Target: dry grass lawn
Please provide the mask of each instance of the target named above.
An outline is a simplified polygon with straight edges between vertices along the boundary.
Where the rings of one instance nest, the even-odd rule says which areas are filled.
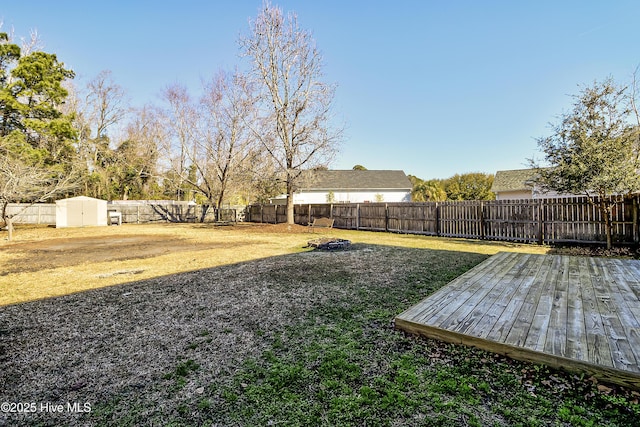
[[[306,227],[296,225],[240,224],[225,226],[209,224],[153,224],[59,229],[43,226],[18,226],[11,243],[0,233],[0,306],[69,294],[76,292],[180,273],[281,255],[307,251],[306,244],[310,239],[328,235],[352,240],[356,242],[405,247],[453,250],[491,254],[501,251],[523,251],[541,253],[546,252],[546,248],[534,246],[435,238],[420,236],[338,230],[308,232]]]
[[[226,226],[195,224],[160,224],[76,229],[18,226],[14,241],[0,240],[0,401],[38,405],[32,413],[0,410],[0,424],[29,426],[88,425],[311,425],[626,425],[640,413],[632,395],[603,394],[589,382],[477,351],[411,337],[393,329],[394,316],[498,251],[546,252],[544,247],[329,229],[312,235],[302,226],[241,224]],[[305,249],[309,239],[332,236],[353,241],[349,250],[330,252]],[[63,412],[46,411],[46,404],[63,405]],[[91,412],[69,411],[68,403],[74,403]]]

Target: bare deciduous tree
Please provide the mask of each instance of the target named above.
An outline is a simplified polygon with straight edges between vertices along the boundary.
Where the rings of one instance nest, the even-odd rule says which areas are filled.
[[[132,114],[132,118],[125,131],[124,141],[120,142],[114,151],[116,159],[114,171],[117,179],[117,188],[120,198],[125,200],[132,196],[138,198],[152,198],[160,196],[158,182],[159,178],[158,171],[159,147],[166,138],[166,133],[162,121],[162,117],[154,107],[145,107]]]
[[[112,147],[110,145],[113,139],[109,132],[123,122],[129,111],[124,90],[113,79],[111,71],[104,70],[86,84],[86,89],[81,93],[77,90],[73,90],[70,102],[74,107],[76,114],[74,124],[78,132],[78,155],[86,163],[85,192],[93,196],[111,198],[109,166],[113,159]]]
[[[76,169],[58,170],[36,164],[30,164],[12,155],[3,148],[8,138],[3,138],[0,142],[0,217],[9,230],[9,240],[11,240],[13,227],[11,218],[7,213],[7,207],[10,202],[20,201],[30,203],[23,210],[33,204],[46,201],[58,195],[72,191],[77,187],[78,175]],[[22,211],[15,214],[19,215]]]
[[[635,117],[638,128],[640,128],[640,111],[638,105],[640,94],[639,81],[640,65],[637,66],[632,75],[631,87],[630,100],[630,106],[633,113]],[[640,148],[640,143],[638,145]]]
[[[37,29],[30,30],[29,38],[24,37],[20,37],[20,44],[21,54],[24,56],[28,55],[32,53],[43,49],[43,44]],[[13,26],[8,32],[6,32],[7,38],[6,40],[10,43],[15,43],[15,32]],[[0,29],[1,31],[4,25],[4,21],[0,18]]]
[[[168,176],[179,193],[187,189],[204,197],[210,205],[220,208],[231,187],[240,187],[246,181],[247,161],[255,155],[255,138],[247,123],[253,121],[255,116],[253,92],[250,82],[240,73],[231,74],[220,71],[204,88],[204,94],[198,103],[192,100],[184,87],[177,85],[167,88],[163,94],[170,107],[167,113],[167,121],[171,134],[163,146],[163,151],[169,171]]]
[[[246,179],[247,161],[256,151],[255,139],[247,124],[255,119],[255,110],[252,86],[245,76],[237,72],[233,75],[220,71],[205,88],[205,94],[201,101],[203,124],[199,141],[203,157],[197,165],[200,174],[206,181],[210,172],[214,173],[216,198],[215,204],[218,209],[222,206],[226,193],[230,185],[239,185]],[[214,171],[208,171],[211,166]]]
[[[27,55],[33,52],[37,51],[42,50],[43,44],[38,33],[37,29],[35,29],[30,31],[30,35],[28,39],[21,37],[21,50],[23,55]]]
[[[167,175],[166,186],[172,187],[178,200],[192,198],[187,187],[192,187],[196,180],[194,166],[197,155],[197,138],[196,133],[198,125],[198,111],[187,90],[183,85],[176,84],[166,88],[163,93],[163,98],[169,105],[169,109],[166,113],[166,118],[168,137],[162,144],[162,148],[169,174]]]
[[[284,15],[281,9],[265,2],[256,20],[252,22],[249,36],[240,39],[241,48],[252,64],[252,75],[261,89],[260,103],[264,117],[269,119],[270,127],[268,132],[256,129],[255,135],[278,165],[284,178],[287,196],[287,223],[293,223],[293,196],[296,186],[296,181],[304,170],[327,164],[335,154],[342,130],[331,127],[331,108],[336,86],[322,82],[322,58],[310,33],[300,28],[295,14]]]
[[[89,108],[89,121],[94,124],[95,136],[97,138],[106,137],[108,128],[117,124],[125,118],[128,111],[126,104],[125,93],[121,86],[114,82],[111,71],[107,70],[103,70],[93,79],[87,85],[88,92],[87,94],[86,103]]]

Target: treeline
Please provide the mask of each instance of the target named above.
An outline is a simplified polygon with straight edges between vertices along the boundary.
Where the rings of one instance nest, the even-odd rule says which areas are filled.
[[[276,168],[262,145],[256,144],[246,118],[255,118],[255,91],[246,76],[220,71],[205,84],[199,97],[191,98],[185,87],[177,84],[162,90],[162,104],[135,109],[128,105],[125,91],[118,85],[109,71],[104,71],[83,84],[72,80],[76,76],[55,55],[36,50],[37,41],[21,46],[14,43],[7,33],[0,33],[0,185],[0,202],[44,201],[56,196],[84,195],[106,199],[164,199],[193,200],[214,205],[259,201],[282,190],[274,178]],[[257,121],[250,126],[260,126]]]
[[[6,223],[6,205],[10,202],[39,202],[62,196],[85,195],[105,199],[161,199],[190,200],[219,207],[225,204],[259,203],[276,194],[292,194],[296,180],[305,169],[326,167],[335,152],[342,131],[329,126],[335,85],[322,83],[322,60],[309,31],[298,28],[295,14],[285,14],[278,8],[265,3],[257,18],[251,22],[248,34],[238,40],[243,54],[249,61],[246,73],[221,70],[210,76],[197,96],[193,96],[179,83],[163,88],[159,104],[132,109],[124,90],[107,69],[83,83],[74,81],[75,73],[53,54],[40,51],[38,39],[18,46],[7,33],[0,32],[0,213]]]
[[[408,176],[413,186],[412,195],[412,200],[419,202],[431,201],[462,200],[495,200],[495,195],[491,190],[494,178],[494,174],[475,172],[471,173],[456,174],[446,179],[439,179],[423,180],[417,177],[410,175]]]

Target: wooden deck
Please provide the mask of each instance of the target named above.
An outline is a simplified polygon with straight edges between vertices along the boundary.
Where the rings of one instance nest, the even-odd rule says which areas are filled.
[[[617,259],[507,253],[499,253],[473,268],[421,302],[396,317],[395,324],[398,329],[450,342],[470,345],[518,359],[592,375],[602,380],[640,390],[640,261]]]

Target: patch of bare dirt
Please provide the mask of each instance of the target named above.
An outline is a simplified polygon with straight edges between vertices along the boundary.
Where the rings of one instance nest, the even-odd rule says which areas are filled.
[[[309,227],[296,224],[269,224],[251,223],[253,224],[241,225],[241,227],[246,227],[247,230],[253,233],[286,233],[284,234],[293,233],[302,233],[309,232]]]
[[[229,247],[231,243],[211,242],[196,242],[191,240],[159,235],[139,235],[103,235],[91,237],[85,237],[63,238],[14,244],[10,246],[0,247],[0,251],[9,251],[24,255],[11,262],[7,269],[3,269],[3,274],[40,271],[45,269],[78,265],[85,263],[103,262],[147,258],[158,256],[171,252],[178,252],[213,249],[223,247]]]

